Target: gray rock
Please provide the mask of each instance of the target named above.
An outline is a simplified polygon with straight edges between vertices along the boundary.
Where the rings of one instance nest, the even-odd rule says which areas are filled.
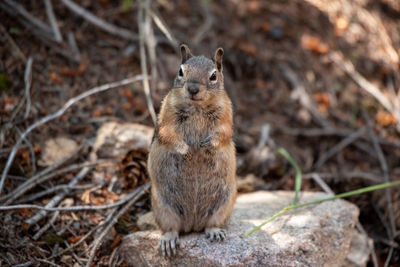
[[[373,240],[364,234],[357,231],[355,231],[352,241],[351,240],[350,250],[347,256],[345,263],[342,267],[363,267],[367,266],[367,261],[368,263],[370,252],[371,254],[371,249],[373,246]]]
[[[154,214],[152,211],[142,215],[138,218],[137,223],[138,228],[142,231],[148,230],[152,230],[159,229],[157,225],[155,219]]]
[[[141,149],[148,152],[150,145],[154,130],[152,127],[134,123],[126,123],[108,122],[101,127],[98,131],[91,155],[91,159],[104,158],[111,158],[125,156],[128,151]]]
[[[348,254],[359,212],[356,206],[344,200],[331,201],[287,212],[248,237],[242,235],[292,202],[294,193],[281,191],[271,192],[262,191],[249,194],[240,195],[237,200],[230,220],[227,226],[228,233],[226,241],[218,243],[210,243],[202,232],[181,236],[181,247],[177,256],[170,259],[163,259],[156,248],[161,233],[157,231],[142,231],[126,236],[121,244],[120,253],[126,263],[131,266],[343,266]],[[300,202],[306,202],[327,197],[325,193],[316,193],[306,192],[301,195]]]

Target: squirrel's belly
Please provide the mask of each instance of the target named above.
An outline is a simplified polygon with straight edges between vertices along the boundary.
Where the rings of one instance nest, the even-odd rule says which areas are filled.
[[[228,152],[221,150],[207,151],[205,148],[200,151],[192,151],[185,155],[182,155],[165,150],[158,154],[157,159],[151,165],[152,170],[150,170],[153,181],[157,186],[161,202],[170,207],[182,220],[182,227],[181,231],[186,232],[203,230],[211,216],[222,206],[229,202],[234,190],[230,185],[230,179],[229,175],[234,175],[234,166],[230,166],[235,162],[229,159],[228,153],[234,153],[234,150]]]

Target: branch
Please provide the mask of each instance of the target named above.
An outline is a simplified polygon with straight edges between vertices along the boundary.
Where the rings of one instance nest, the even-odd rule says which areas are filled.
[[[29,57],[26,64],[26,67],[24,75],[25,90],[26,108],[24,119],[26,119],[29,115],[30,110],[31,106],[31,101],[30,92],[32,77],[32,67],[33,61],[32,57]]]
[[[319,158],[319,160],[315,163],[314,168],[317,169],[323,165],[328,159],[359,138],[365,133],[365,127],[362,128],[345,138],[336,145],[329,150]]]
[[[68,185],[68,186],[69,187],[59,194],[55,196],[46,204],[46,208],[51,208],[57,205],[60,201],[64,199],[66,195],[70,192],[71,188],[77,184],[80,180],[82,180],[91,169],[91,167],[85,167],[80,171]],[[47,215],[47,211],[45,210],[41,210],[40,212],[36,214],[32,217],[26,220],[25,219],[25,223],[29,225],[29,226],[37,222]]]
[[[91,250],[88,262],[86,264],[87,267],[90,267],[94,258],[96,252],[98,248],[101,244],[104,238],[108,233],[110,230],[122,215],[125,214],[128,209],[131,206],[139,199],[150,186],[150,182],[148,182],[148,183],[141,186],[134,191],[137,194],[132,196],[129,202],[113,217],[111,222],[107,225],[103,231],[96,239],[93,243],[93,247]]]
[[[111,204],[105,205],[96,206],[88,205],[77,206],[65,207],[51,207],[47,205],[45,207],[37,205],[28,204],[24,204],[5,206],[0,206],[0,211],[3,211],[19,209],[37,209],[45,211],[73,211],[94,210],[100,210],[114,208],[120,206],[124,204],[137,194],[136,190],[128,194],[121,200],[117,202]],[[81,172],[85,170],[84,168]]]
[[[345,72],[363,89],[370,94],[381,103],[384,108],[388,111],[393,114],[397,121],[398,129],[400,129],[400,110],[396,110],[395,105],[375,86],[366,79],[358,72],[356,70],[354,66],[350,61],[342,59],[342,57],[337,53],[330,53],[329,58]],[[395,101],[397,100],[392,100]]]
[[[51,0],[44,0],[46,9],[47,16],[49,20],[51,26],[55,39],[55,41],[59,42],[59,43],[63,41],[62,36],[59,29],[55,16],[51,2]]]
[[[83,8],[74,2],[70,0],[61,0],[62,3],[69,9],[75,13],[79,16],[85,19],[90,23],[94,25],[111,34],[116,35],[125,39],[133,41],[135,41],[139,38],[134,33],[126,29],[111,24],[96,16],[92,13]]]
[[[49,115],[43,118],[32,125],[25,130],[20,137],[14,146],[10,154],[2,174],[0,182],[0,196],[2,191],[7,174],[15,157],[19,147],[26,136],[33,130],[39,126],[44,124],[61,116],[74,104],[83,99],[89,96],[109,89],[126,85],[136,82],[143,79],[143,75],[138,75],[120,81],[107,84],[97,87],[91,89],[75,97],[70,99],[64,106],[55,113]]]
[[[145,24],[143,14],[145,11],[144,3],[142,2],[141,1],[138,10],[138,22],[140,37],[139,44],[140,42],[140,49],[141,67],[143,78],[143,85],[149,112],[152,118],[154,125],[156,125],[157,121],[157,120],[151,96],[150,87],[148,78],[146,53],[144,45],[145,45]]]

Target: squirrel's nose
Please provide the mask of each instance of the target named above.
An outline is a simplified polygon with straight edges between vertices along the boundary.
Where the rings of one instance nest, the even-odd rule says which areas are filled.
[[[195,83],[188,83],[187,88],[190,94],[195,95],[199,92],[199,85]]]

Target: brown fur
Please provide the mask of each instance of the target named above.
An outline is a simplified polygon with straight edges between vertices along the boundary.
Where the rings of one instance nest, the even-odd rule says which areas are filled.
[[[222,70],[222,49],[217,50],[213,61],[200,57],[193,57],[188,48],[182,48],[182,60],[185,65],[185,75],[181,82],[175,82],[174,88],[170,91],[163,101],[153,142],[151,148],[148,161],[148,169],[152,184],[152,203],[156,221],[163,232],[184,232],[201,231],[206,228],[223,227],[227,221],[232,210],[236,194],[236,182],[235,178],[236,164],[234,144],[232,140],[233,132],[233,126],[231,102],[224,89]],[[200,88],[195,100],[191,99],[187,91],[187,85],[191,82],[195,82]],[[217,84],[210,84],[208,71],[217,70]]]

